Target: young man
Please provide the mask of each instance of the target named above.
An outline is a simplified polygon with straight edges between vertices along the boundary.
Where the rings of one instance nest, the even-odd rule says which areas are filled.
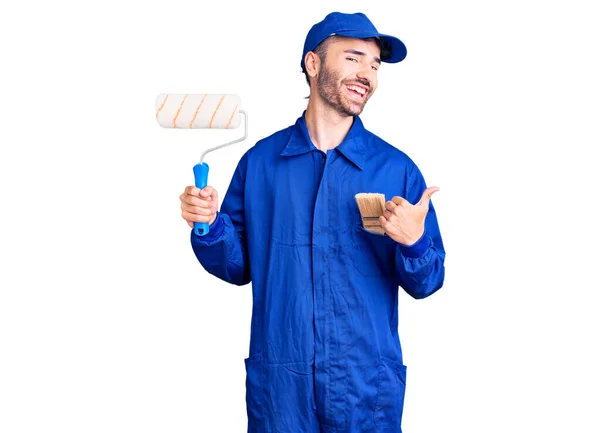
[[[348,433],[371,432],[400,433],[406,382],[406,373],[398,332],[398,286],[417,299],[428,297],[443,286],[445,253],[431,198],[437,187],[428,188],[420,171],[407,155],[367,130],[358,116],[377,87],[377,71],[382,62],[399,63],[407,54],[400,39],[380,34],[364,14],[331,13],[312,27],[306,38],[301,64],[311,87],[308,105],[295,124],[257,142],[240,160],[219,212],[217,191],[209,185],[201,191],[189,185],[181,196],[182,216],[192,228],[195,221],[211,223],[209,233],[201,237],[191,232],[191,244],[196,257],[208,273],[238,286],[252,282],[253,300],[249,357],[245,360],[248,433]],[[354,194],[372,191],[386,194],[386,212],[380,219],[386,233],[381,235],[364,230]]]

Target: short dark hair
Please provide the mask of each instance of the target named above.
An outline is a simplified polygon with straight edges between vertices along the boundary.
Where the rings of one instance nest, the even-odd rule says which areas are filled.
[[[328,37],[319,44],[313,51],[319,58],[323,62],[326,56],[329,44],[340,38],[341,36],[333,35]],[[383,59],[389,58],[391,51],[390,46],[381,39],[374,37],[370,37],[363,40],[372,41],[376,43],[380,49],[380,58]],[[310,82],[308,74],[304,71],[303,71],[307,83],[310,88]]]

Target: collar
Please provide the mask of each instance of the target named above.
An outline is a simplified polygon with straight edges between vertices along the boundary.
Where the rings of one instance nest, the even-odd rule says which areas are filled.
[[[365,131],[364,126],[359,116],[354,116],[354,121],[344,140],[335,148],[362,171],[364,167],[366,159],[366,147],[364,137]],[[291,134],[286,145],[280,153],[281,156],[293,156],[303,154],[312,151],[318,150],[310,139],[306,125],[305,116],[305,110],[293,126]]]

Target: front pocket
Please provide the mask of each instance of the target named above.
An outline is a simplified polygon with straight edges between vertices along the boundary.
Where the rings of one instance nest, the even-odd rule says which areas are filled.
[[[361,275],[366,277],[381,276],[388,276],[392,275],[394,268],[396,242],[390,237],[386,235],[371,232],[364,228],[361,223],[356,223],[353,235],[353,245],[351,245],[351,255],[354,267]]]
[[[378,390],[375,413],[374,415],[377,428],[388,427],[400,427],[403,412],[406,383],[406,366],[400,362],[388,358],[382,357],[379,367],[378,384]]]
[[[244,360],[246,372],[246,401],[248,422],[256,425],[264,421],[263,412],[263,400],[265,381],[265,371],[263,358],[261,351],[259,353],[252,355]]]

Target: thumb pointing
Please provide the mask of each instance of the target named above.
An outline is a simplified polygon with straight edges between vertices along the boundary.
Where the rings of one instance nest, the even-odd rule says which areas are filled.
[[[424,192],[420,201],[419,200],[419,205],[429,205],[430,200],[432,195],[440,189],[438,187],[433,186],[428,188],[424,191]]]

